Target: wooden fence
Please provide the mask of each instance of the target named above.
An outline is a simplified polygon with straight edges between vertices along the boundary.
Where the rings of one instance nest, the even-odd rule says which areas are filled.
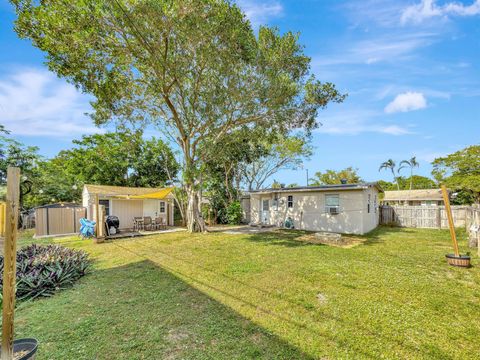
[[[425,228],[448,229],[448,223],[445,206],[387,206],[380,206],[380,224],[386,224],[404,227]],[[452,211],[455,227],[465,227],[471,214],[472,208],[468,206],[452,206]]]
[[[478,252],[480,256],[480,208],[476,207],[471,209],[470,216],[467,217],[466,227],[469,237],[469,246],[472,247],[478,246]]]
[[[35,236],[38,237],[54,235],[73,234],[79,232],[80,226],[79,220],[83,217],[86,217],[86,209],[83,207],[40,207],[35,210],[35,217],[36,221],[35,232]]]

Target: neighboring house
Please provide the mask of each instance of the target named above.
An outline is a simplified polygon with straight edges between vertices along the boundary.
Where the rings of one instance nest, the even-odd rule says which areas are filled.
[[[383,205],[394,205],[423,206],[431,206],[444,205],[441,189],[419,189],[415,190],[409,190],[387,191],[384,192],[384,197],[382,201]]]
[[[251,224],[273,225],[282,227],[289,218],[293,221],[293,226],[297,229],[343,233],[364,234],[376,228],[379,222],[378,206],[380,189],[376,183],[364,183],[360,184],[347,184],[269,189],[254,191],[250,192],[250,214]]]
[[[134,217],[142,217],[149,216],[153,219],[160,217],[166,220],[167,225],[173,226],[174,222],[174,198],[172,192],[173,188],[150,188],[91,185],[84,185],[82,196],[83,202],[83,206],[87,208],[87,217],[92,220],[93,207],[98,196],[99,205],[105,206],[106,215],[116,215],[119,219],[121,229],[128,229],[133,228],[133,221]]]

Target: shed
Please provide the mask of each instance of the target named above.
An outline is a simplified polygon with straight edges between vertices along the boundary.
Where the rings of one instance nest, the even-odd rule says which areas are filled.
[[[79,232],[80,226],[79,219],[86,217],[86,209],[81,205],[73,203],[56,203],[42,206],[35,208],[35,237],[41,237],[57,235],[63,235],[76,234]]]
[[[162,217],[168,226],[173,226],[174,222],[174,197],[172,193],[174,187],[160,188],[130,187],[85,184],[83,189],[82,196],[83,206],[87,208],[87,215],[89,219],[93,219],[93,209],[97,197],[99,204],[105,207],[106,216],[113,215],[119,218],[121,229],[133,229],[133,217],[144,217],[149,216],[153,218]]]

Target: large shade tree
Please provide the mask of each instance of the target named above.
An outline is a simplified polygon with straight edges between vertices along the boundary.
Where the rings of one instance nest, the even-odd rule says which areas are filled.
[[[60,151],[54,158],[40,161],[37,168],[37,175],[33,180],[33,188],[28,197],[28,207],[59,201],[80,201],[82,188],[84,183],[124,186],[163,187],[170,182],[170,175],[176,176],[179,168],[172,151],[163,141],[154,138],[146,140],[142,137],[142,132],[124,129],[120,132],[108,132],[104,134],[85,135],[80,139],[73,141],[74,147],[70,149]]]
[[[432,174],[436,180],[447,185],[451,189],[459,191],[464,203],[480,202],[480,145],[473,145],[443,157],[436,158],[432,163],[433,167]],[[460,202],[460,198],[456,201]]]
[[[240,163],[240,173],[242,178],[242,182],[250,192],[252,190],[257,190],[263,187],[266,181],[281,170],[294,170],[298,169],[303,165],[303,161],[312,155],[312,147],[308,137],[300,134],[295,134],[286,136],[273,135],[258,144],[263,148],[263,153],[252,161]]]
[[[294,128],[312,128],[316,126],[317,111],[332,101],[342,101],[343,97],[331,83],[321,83],[309,74],[309,60],[298,41],[298,35],[288,32],[281,35],[276,29],[261,27],[256,37],[249,22],[239,8],[228,1],[214,0],[130,0],[90,1],[46,0],[39,2],[32,0],[12,0],[17,12],[16,31],[21,37],[31,39],[34,45],[47,53],[47,64],[50,69],[94,96],[92,117],[98,125],[113,121],[120,124],[129,121],[155,125],[179,145],[183,155],[183,178],[188,199],[187,210],[187,226],[190,231],[205,229],[199,206],[199,174],[203,163],[216,160],[212,152],[202,150],[214,145],[227,135],[242,126],[259,127],[285,132]]]
[[[309,185],[315,186],[322,185],[330,185],[341,184],[344,179],[348,184],[352,184],[359,183],[363,181],[358,173],[358,169],[352,167],[348,167],[338,171],[328,169],[324,172],[316,172],[314,177]]]

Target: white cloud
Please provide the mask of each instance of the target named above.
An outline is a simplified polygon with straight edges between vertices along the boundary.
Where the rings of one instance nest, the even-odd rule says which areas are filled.
[[[382,126],[378,126],[377,124],[377,132],[379,132],[392,135],[401,135],[412,134],[410,133],[412,132],[405,128],[403,128],[397,125]]]
[[[373,64],[381,62],[396,62],[407,59],[410,59],[417,49],[432,45],[435,41],[435,34],[430,32],[419,32],[407,34],[380,36],[369,38],[371,39],[361,40],[352,44],[343,44],[341,51],[333,54],[323,55],[319,55],[313,58],[312,63],[312,67],[319,67],[346,64]]]
[[[269,1],[255,0],[238,0],[237,2],[240,7],[244,12],[255,28],[259,26],[267,23],[269,19],[279,17],[283,15],[283,8],[282,4],[277,1],[267,0]]]
[[[396,96],[394,100],[387,105],[384,110],[386,113],[407,112],[422,109],[426,107],[427,103],[426,99],[422,93],[416,92],[406,92]]]
[[[376,90],[369,90],[375,92],[374,99],[379,101],[391,97],[395,94],[405,93],[408,92],[411,87],[412,86],[393,84],[388,84],[375,91]],[[445,91],[438,90],[425,87],[417,87],[417,92],[422,93],[424,97],[433,98],[437,98],[447,100],[451,99],[452,93]]]
[[[448,16],[469,16],[480,15],[480,0],[475,0],[469,5],[465,5],[460,3],[454,2],[447,3],[443,5],[437,5],[435,0],[422,0],[420,3],[409,6],[402,11],[401,18],[401,24],[411,23],[418,24],[426,20],[437,17],[442,18],[448,18]]]
[[[364,109],[340,109],[332,114],[328,114],[319,118],[323,125],[317,129],[316,132],[334,135],[358,135],[362,133],[378,133],[399,136],[413,133],[408,128],[389,123],[384,123],[379,117],[383,115],[382,113],[377,111]]]
[[[75,87],[59,79],[49,71],[29,68],[20,70],[0,80],[0,123],[15,135],[36,136],[49,136],[70,137],[75,135],[98,132],[98,128],[94,127],[90,119],[85,114],[90,108],[86,97],[77,91]]]

